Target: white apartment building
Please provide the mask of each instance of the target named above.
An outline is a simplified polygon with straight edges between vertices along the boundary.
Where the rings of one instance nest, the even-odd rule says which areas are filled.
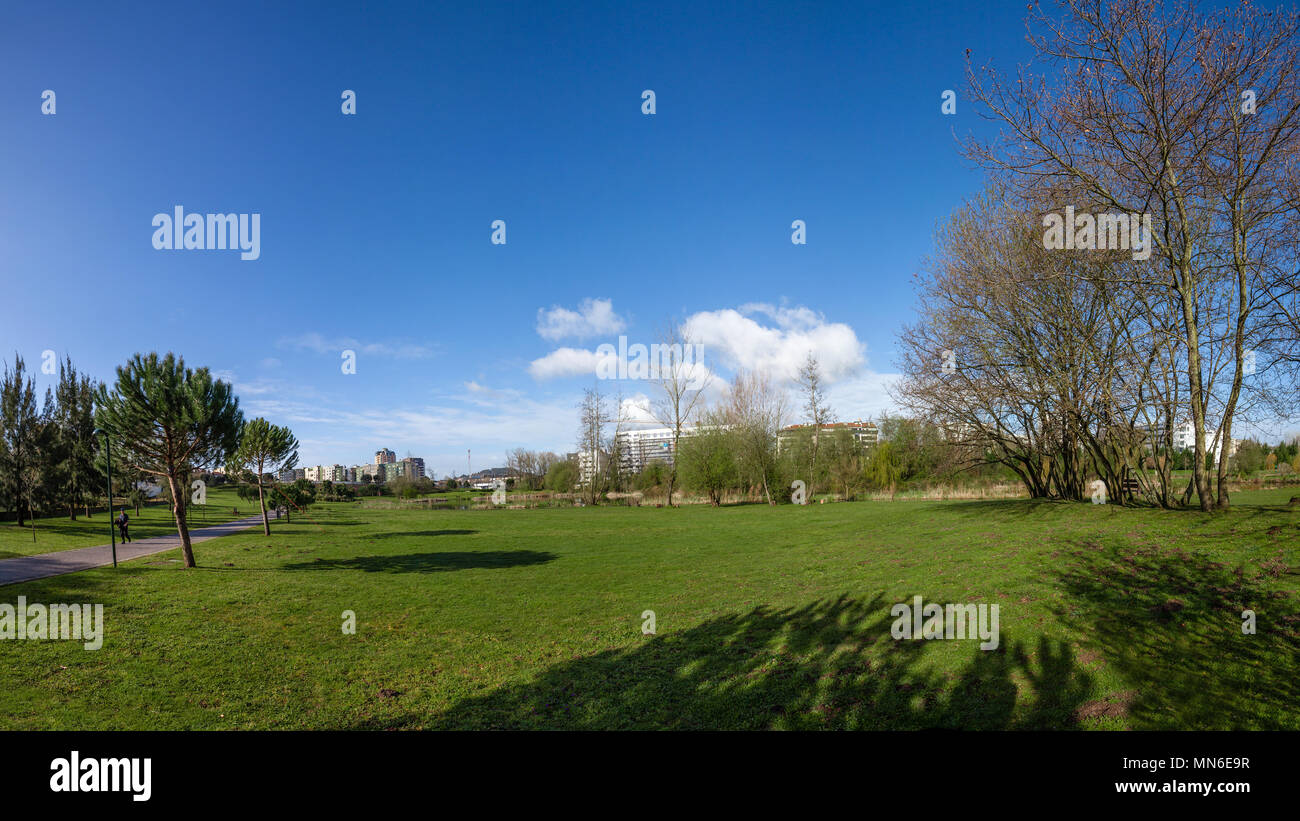
[[[655,428],[622,430],[615,435],[615,449],[619,455],[620,471],[631,474],[640,473],[650,462],[659,461],[670,467],[673,463],[675,454],[673,438],[673,427],[659,427]],[[580,454],[579,459],[580,474],[585,482],[585,475],[582,471],[583,457],[588,454]],[[693,434],[695,429],[683,427],[682,436]]]
[[[577,458],[579,477],[579,483],[584,485],[590,481],[594,475],[604,471],[608,465],[608,455],[603,451],[597,450],[595,451],[582,451],[577,454]]]
[[[614,449],[618,454],[620,472],[627,474],[640,473],[648,465],[654,462],[661,462],[667,467],[671,467],[675,461],[674,430],[671,426],[653,428],[620,430],[615,436]],[[680,438],[687,438],[714,426],[692,425],[682,425]],[[580,481],[586,481],[582,470],[583,454],[579,454]]]
[[[1176,450],[1185,449],[1195,449],[1195,436],[1194,423],[1190,420],[1174,427],[1173,432],[1173,446]],[[1218,463],[1223,446],[1223,441],[1215,442],[1218,435],[1218,429],[1206,430],[1203,436],[1204,447],[1208,452],[1213,444],[1214,460]],[[1227,457],[1230,458],[1234,455],[1241,440],[1237,439],[1232,439],[1227,448]]]
[[[847,430],[860,447],[874,446],[879,440],[879,431],[876,425],[870,422],[856,421],[852,422],[839,422],[826,424],[817,429],[817,436],[833,437],[841,430]],[[813,436],[814,425],[791,425],[782,429],[777,436],[778,453],[786,446],[790,445],[798,436]]]

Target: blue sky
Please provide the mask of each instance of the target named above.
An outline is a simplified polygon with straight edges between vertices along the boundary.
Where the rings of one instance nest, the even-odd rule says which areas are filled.
[[[718,372],[765,362],[779,373],[812,346],[833,373],[832,402],[842,418],[868,417],[886,407],[894,334],[911,317],[911,276],[930,251],[934,226],[980,186],[980,175],[958,153],[954,135],[986,127],[964,100],[964,49],[1007,68],[1028,58],[1021,3],[689,4],[646,5],[430,4],[131,4],[129,12],[100,3],[9,6],[0,18],[0,259],[5,304],[0,350],[38,367],[42,350],[53,350],[101,380],[135,351],[172,350],[233,380],[246,413],[292,426],[302,443],[302,464],[367,462],[380,446],[422,457],[437,475],[463,470],[471,447],[476,469],[499,463],[509,447],[573,450],[580,392],[596,382],[559,349],[590,351],[602,342],[653,342],[669,319],[693,321]],[[237,251],[154,250],[152,218],[179,205],[187,211],[261,214],[261,258],[244,262]],[[646,383],[605,383],[601,390],[651,394]],[[957,115],[941,115],[940,94],[958,90]],[[340,351],[357,351],[357,374],[342,374]],[[342,90],[357,93],[356,116],[340,112]],[[44,89],[56,91],[57,114],[40,114]],[[489,242],[495,219],[507,221],[506,245]],[[807,223],[807,245],[792,245],[790,224]],[[656,114],[641,114],[643,89],[656,91]]]

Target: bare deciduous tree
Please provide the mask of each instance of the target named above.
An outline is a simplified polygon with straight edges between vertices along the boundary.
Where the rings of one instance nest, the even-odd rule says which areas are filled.
[[[1192,5],[1149,0],[1063,0],[1059,20],[1031,6],[1031,42],[1040,58],[1060,69],[1050,80],[1023,72],[1009,84],[991,70],[970,73],[972,93],[1005,128],[995,141],[969,141],[968,153],[1016,188],[1024,201],[1038,201],[1046,213],[1071,204],[1081,211],[1152,214],[1151,265],[1119,275],[1133,290],[1158,292],[1177,308],[1186,406],[1194,428],[1194,487],[1203,510],[1228,506],[1224,466],[1219,466],[1217,499],[1205,466],[1211,418],[1219,418],[1218,435],[1228,446],[1249,362],[1272,349],[1251,347],[1256,337],[1269,338],[1251,317],[1273,312],[1294,298],[1295,279],[1277,275],[1295,261],[1286,241],[1294,237],[1297,135],[1300,124],[1300,99],[1296,71],[1300,14],[1243,5],[1203,14]]]
[[[672,430],[674,462],[667,479],[667,505],[673,506],[674,487],[677,481],[676,459],[683,430],[695,422],[703,409],[702,398],[711,378],[706,366],[689,352],[694,348],[693,340],[688,332],[674,322],[669,324],[662,336],[659,359],[657,363],[659,396],[651,405],[650,412],[660,424]]]
[[[804,411],[808,420],[813,427],[811,455],[810,476],[815,476],[819,440],[822,427],[832,422],[834,414],[825,397],[824,379],[817,359],[810,350],[799,369],[796,380],[804,396]]]
[[[760,486],[769,505],[774,505],[768,482],[776,467],[776,437],[788,414],[788,396],[784,391],[773,385],[768,374],[742,370],[735,375],[718,409],[718,420],[730,428],[737,451],[738,462],[742,471]]]

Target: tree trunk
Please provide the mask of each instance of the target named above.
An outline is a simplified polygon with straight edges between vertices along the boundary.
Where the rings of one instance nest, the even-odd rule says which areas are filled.
[[[1202,511],[1209,512],[1212,508],[1212,500],[1205,462],[1205,409],[1203,401],[1204,391],[1198,321],[1193,300],[1194,283],[1189,273],[1190,259],[1184,259],[1182,263],[1183,271],[1177,284],[1181,297],[1187,352],[1187,372],[1189,379],[1189,394],[1195,438],[1194,449],[1193,480]]]
[[[1229,398],[1225,405],[1219,433],[1220,441],[1220,456],[1217,467],[1217,494],[1216,507],[1224,512],[1229,509],[1230,503],[1226,477],[1228,455],[1231,444],[1231,433],[1232,423],[1241,389],[1244,370],[1243,357],[1245,353],[1244,342],[1246,321],[1249,310],[1249,285],[1240,247],[1237,243],[1237,235],[1234,231],[1234,254],[1237,258],[1238,308],[1234,333],[1234,352],[1235,356],[1233,380]]]
[[[195,568],[196,564],[186,520],[186,515],[184,498],[180,491],[179,477],[173,472],[168,472],[168,479],[173,501],[173,511],[181,544],[185,568]]]
[[[270,536],[269,520],[266,505],[264,499],[261,475],[259,472],[258,483],[259,505],[261,510],[264,526],[264,534]]]
[[[667,507],[673,507],[673,493],[675,482],[677,465],[680,458],[680,423],[677,423],[674,428],[673,449],[673,464],[668,476],[667,495]]]
[[[1165,457],[1161,466],[1161,478],[1162,486],[1161,491],[1162,507],[1168,509],[1172,507],[1172,497],[1171,499],[1173,477],[1172,473],[1173,463],[1173,433],[1174,413],[1170,406],[1166,404],[1165,425]]]

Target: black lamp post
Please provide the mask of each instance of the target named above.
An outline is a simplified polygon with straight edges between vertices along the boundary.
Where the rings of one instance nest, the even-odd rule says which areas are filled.
[[[110,542],[114,569],[117,565],[116,544],[113,517],[113,499],[111,477],[111,450],[108,431],[97,428],[96,434],[104,436],[107,480],[108,484],[108,512],[110,528]]]

